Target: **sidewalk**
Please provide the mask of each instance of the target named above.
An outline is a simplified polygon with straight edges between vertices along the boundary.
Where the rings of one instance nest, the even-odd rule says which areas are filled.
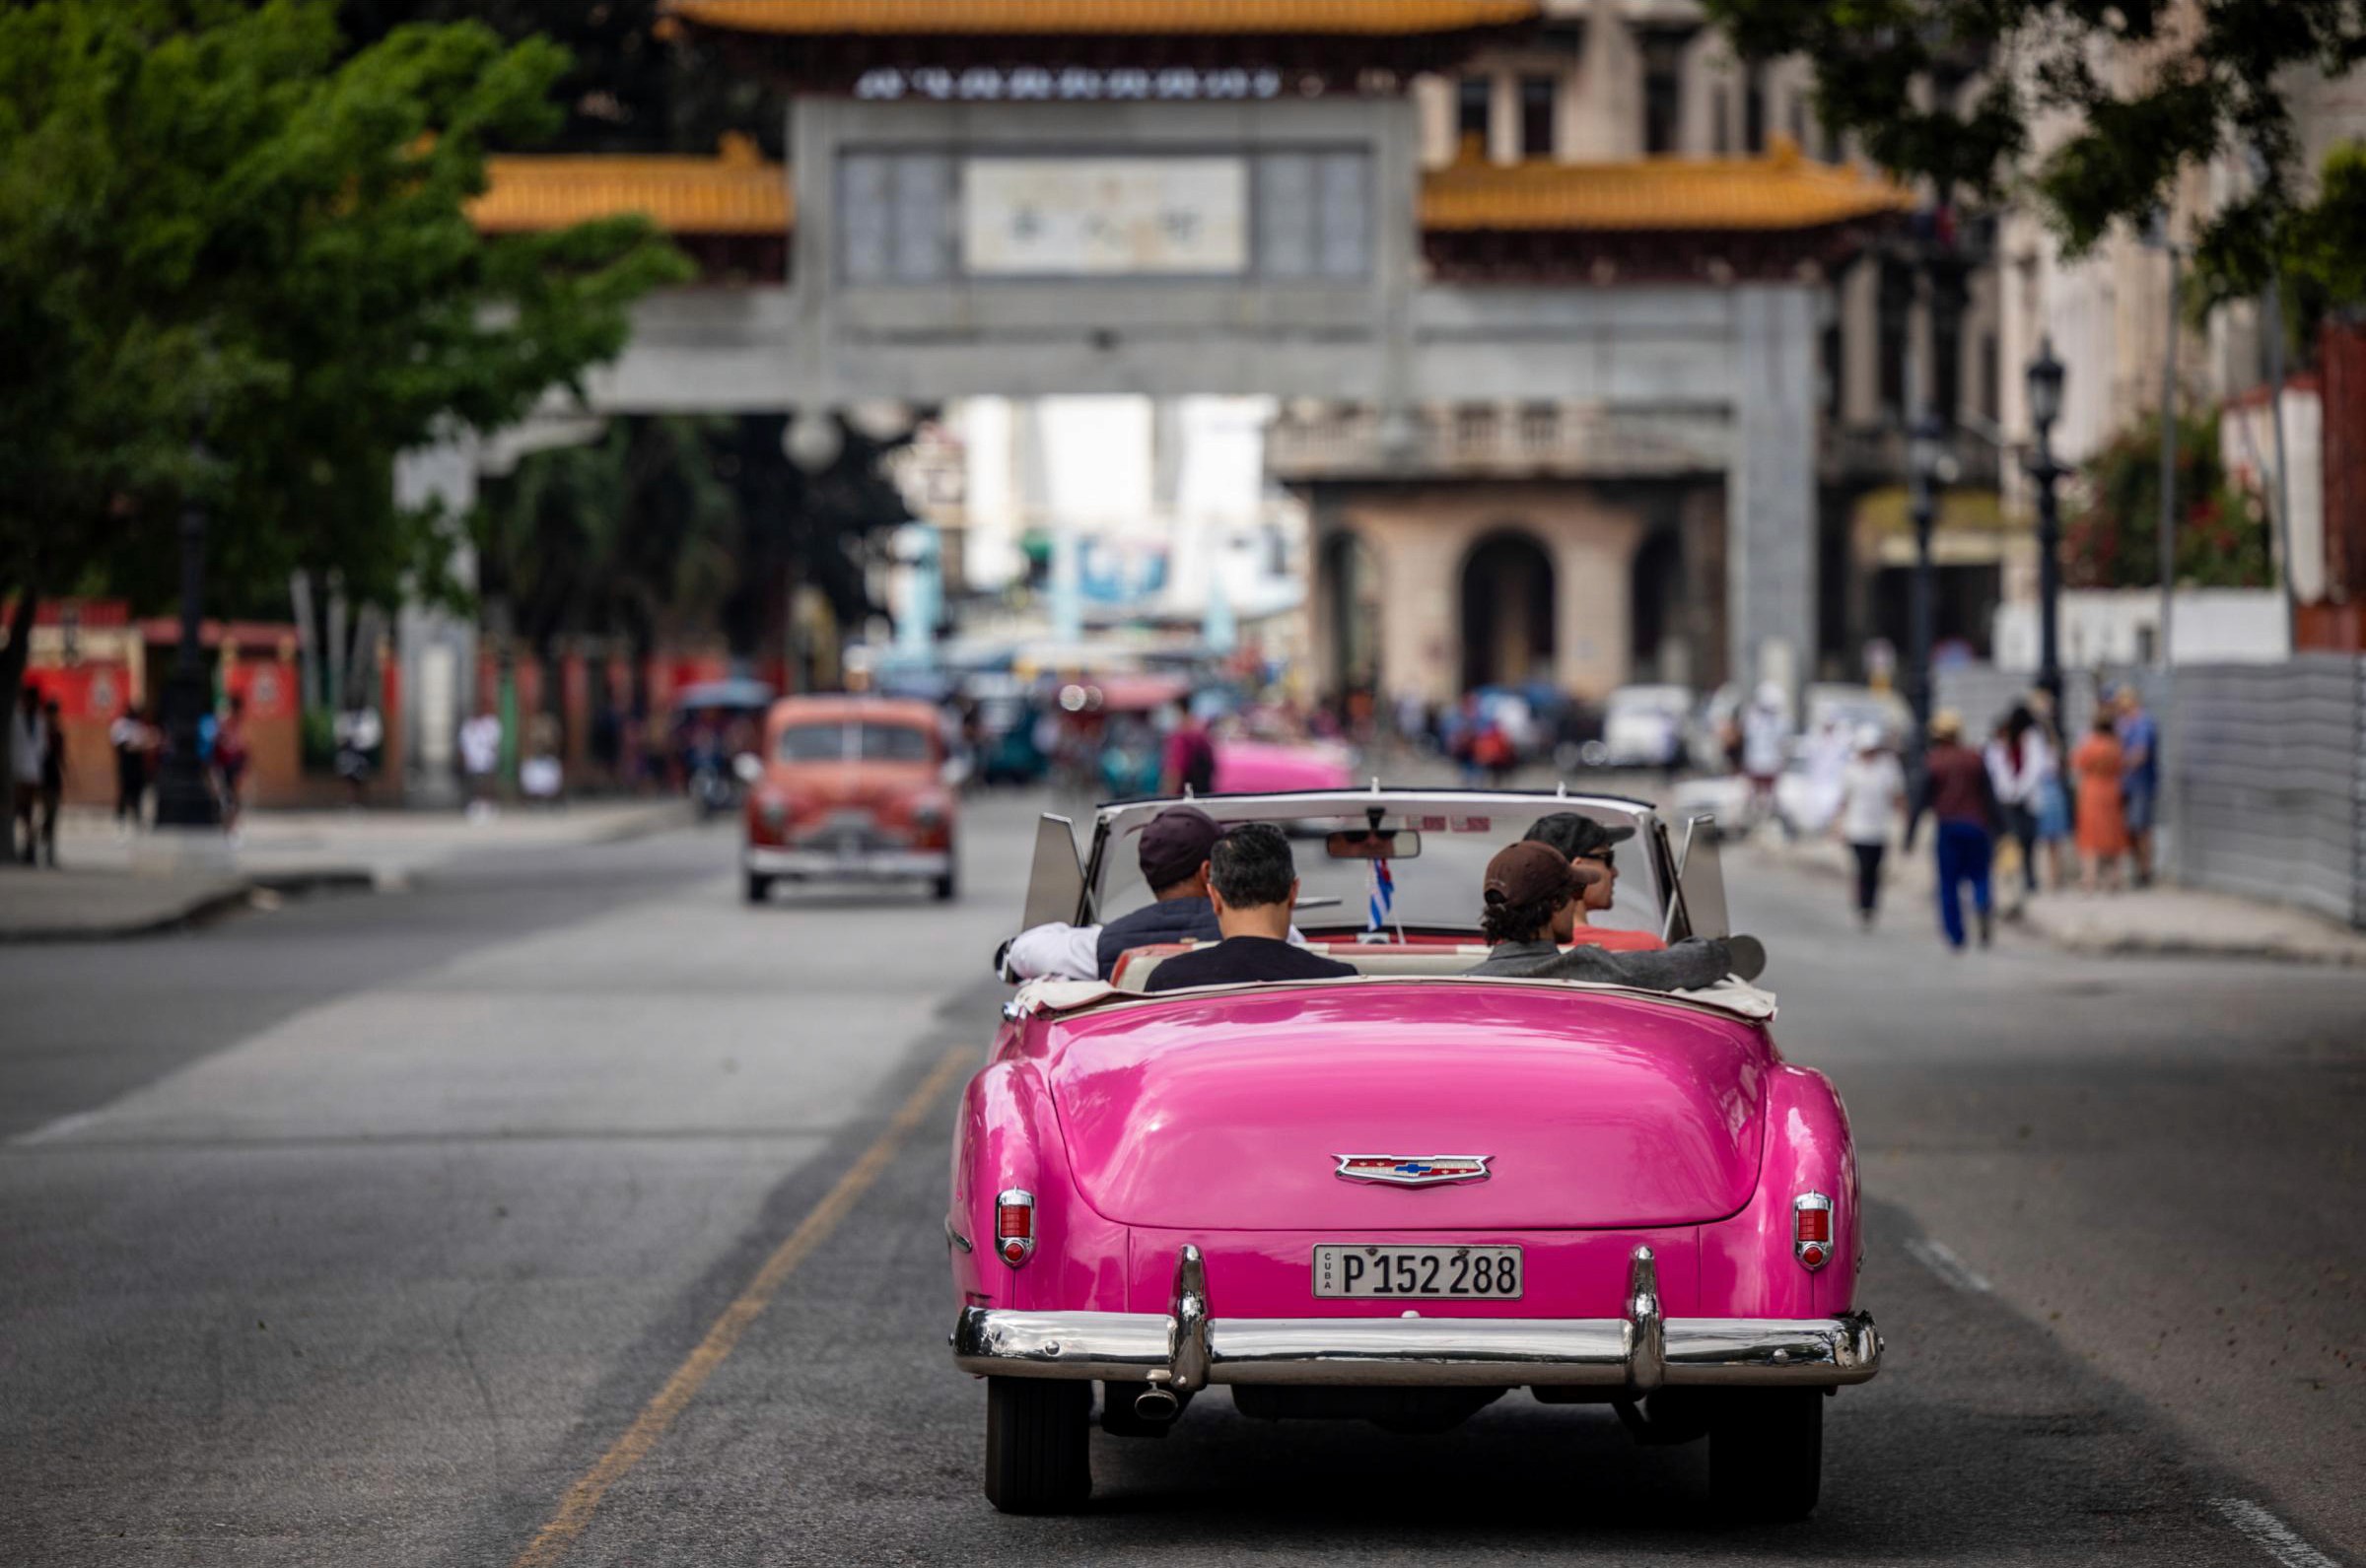
[[[2092,954],[2134,954],[2265,959],[2297,963],[2366,965],[2366,934],[2301,910],[2207,891],[2160,885],[2145,890],[2090,895],[2074,890],[2045,893],[2023,900],[2018,883],[1998,881],[1999,913],[2004,925],[2071,951]],[[1853,878],[1853,865],[1845,848],[1830,840],[1785,842],[1770,830],[1749,842],[1727,841],[1726,855],[1734,867],[1775,866],[1843,879]],[[1927,833],[1911,855],[1893,847],[1884,868],[1884,912],[1910,905],[1926,910],[1933,895],[1933,870]]]
[[[135,935],[191,923],[254,900],[327,890],[394,891],[461,856],[497,850],[559,848],[613,842],[661,832],[691,820],[686,800],[587,802],[552,810],[510,810],[484,822],[471,822],[456,812],[305,811],[249,813],[236,844],[210,834],[189,839],[153,832],[118,838],[104,810],[70,810],[60,820],[58,873],[0,864],[0,941],[92,939]]]

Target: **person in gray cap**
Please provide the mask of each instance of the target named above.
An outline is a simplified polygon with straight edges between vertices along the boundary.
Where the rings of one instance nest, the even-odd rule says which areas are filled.
[[[1764,948],[1753,937],[1688,938],[1660,951],[1615,951],[1588,945],[1561,948],[1573,932],[1578,902],[1585,887],[1603,874],[1590,868],[1573,866],[1555,847],[1539,840],[1523,840],[1499,852],[1488,864],[1483,889],[1482,930],[1492,944],[1489,956],[1467,975],[1573,980],[1658,990],[1696,989],[1713,986],[1731,973],[1749,981],[1764,971]]]
[[[1160,812],[1145,826],[1138,840],[1138,862],[1154,901],[1106,924],[1081,926],[1052,921],[1020,933],[998,956],[997,969],[1009,979],[1108,979],[1119,957],[1131,947],[1188,940],[1214,943],[1223,936],[1207,889],[1209,852],[1223,829],[1197,806],[1179,805]]]
[[[1634,837],[1635,829],[1629,825],[1609,825],[1575,812],[1556,812],[1537,819],[1523,839],[1548,845],[1560,852],[1579,874],[1597,873],[1583,883],[1570,929],[1559,938],[1565,943],[1584,943],[1617,950],[1662,950],[1667,944],[1654,932],[1592,924],[1591,914],[1612,909],[1618,880],[1615,846]]]

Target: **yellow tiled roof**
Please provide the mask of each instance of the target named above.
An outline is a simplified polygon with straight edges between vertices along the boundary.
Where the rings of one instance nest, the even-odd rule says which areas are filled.
[[[497,156],[488,159],[489,188],[469,206],[470,217],[480,231],[490,233],[548,231],[593,219],[632,213],[647,214],[661,230],[682,235],[785,235],[794,218],[785,167],[764,161],[745,137],[731,136],[717,156]]]
[[[1488,165],[1461,163],[1426,173],[1419,207],[1424,231],[1772,231],[1815,228],[1907,209],[1913,202],[1907,190],[1877,177],[1806,160],[1785,144],[1764,157],[1735,159],[1658,158],[1619,163]]]
[[[1258,34],[1410,35],[1510,26],[1535,19],[1539,0],[670,0],[664,9],[675,19],[718,30],[778,34]]]
[[[1594,164],[1458,165],[1425,174],[1419,210],[1424,231],[1776,231],[1816,228],[1909,208],[1907,191],[1880,178],[1807,161],[1779,148],[1766,158],[1717,160],[1663,159]],[[718,156],[502,156],[489,159],[490,188],[469,207],[477,228],[488,233],[544,231],[620,213],[643,213],[668,233],[691,235],[783,235],[795,218],[787,170],[762,160],[745,138],[733,136]]]

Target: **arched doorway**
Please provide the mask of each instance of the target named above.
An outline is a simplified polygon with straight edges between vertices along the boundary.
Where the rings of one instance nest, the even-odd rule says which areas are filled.
[[[1554,574],[1550,557],[1541,545],[1527,533],[1505,529],[1483,538],[1466,557],[1461,576],[1462,690],[1484,685],[1516,685],[1534,678],[1553,679],[1556,646]]]
[[[1324,538],[1318,558],[1318,590],[1324,621],[1323,673],[1328,689],[1325,695],[1336,695],[1357,689],[1377,689],[1379,660],[1378,617],[1381,596],[1376,564],[1371,549],[1354,532],[1340,529]]]
[[[1675,528],[1665,527],[1650,533],[1636,552],[1631,571],[1630,633],[1630,667],[1634,681],[1691,684],[1691,659],[1682,625],[1684,563],[1681,535]]]

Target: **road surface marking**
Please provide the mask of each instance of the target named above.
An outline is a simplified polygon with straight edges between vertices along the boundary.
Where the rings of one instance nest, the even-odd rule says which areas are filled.
[[[623,1434],[568,1491],[554,1514],[514,1561],[513,1568],[545,1568],[558,1562],[587,1526],[605,1493],[651,1452],[665,1430],[727,1358],[790,1274],[824,1241],[882,1173],[944,1089],[974,1057],[968,1047],[951,1048],[908,1098],[876,1139],[773,1253]]]
[[[1971,1267],[1942,1243],[1924,1238],[1910,1238],[1905,1244],[1906,1250],[1943,1282],[1952,1288],[1969,1293],[1988,1293],[1992,1288],[1989,1281]]]
[[[2309,1544],[2293,1530],[2264,1508],[2247,1499],[2224,1497],[2212,1500],[2212,1506],[2239,1532],[2250,1538],[2285,1568],[2338,1568],[2333,1559]]]
[[[69,1136],[99,1120],[103,1113],[95,1110],[64,1115],[11,1139],[12,1143],[18,1145],[35,1145]]]

